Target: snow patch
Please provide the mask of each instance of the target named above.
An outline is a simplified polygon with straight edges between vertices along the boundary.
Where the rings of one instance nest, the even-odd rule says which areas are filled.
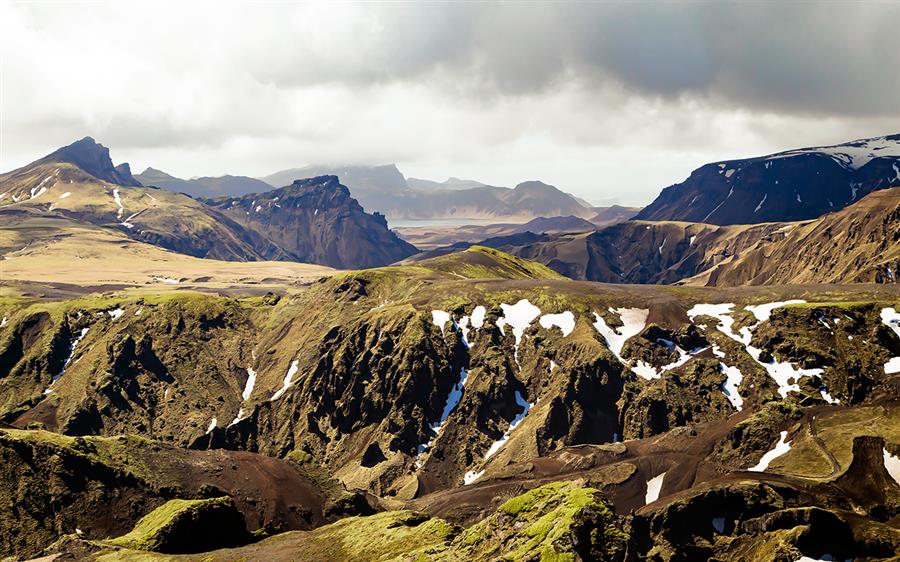
[[[469,485],[473,483],[483,476],[486,471],[482,470],[480,471],[473,471],[467,472],[464,476],[464,485]]]
[[[666,471],[647,481],[647,488],[645,498],[645,505],[656,501],[659,497],[666,473]]]
[[[287,372],[283,382],[283,386],[279,390],[274,393],[270,399],[270,401],[274,401],[281,397],[285,393],[292,383],[293,376],[297,373],[298,370],[299,360],[295,359],[291,364]]]
[[[720,363],[720,370],[726,374],[726,380],[722,385],[722,390],[726,397],[731,403],[737,411],[741,411],[743,406],[743,400],[739,393],[738,389],[744,377],[738,367],[734,366],[729,366],[724,363]]]
[[[515,402],[524,409],[514,418],[509,427],[501,438],[492,444],[485,455],[485,461],[498,452],[508,440],[512,432],[525,418],[534,404],[526,401],[518,391],[515,391]]]
[[[432,318],[433,324],[439,327],[441,331],[442,335],[444,335],[444,328],[447,323],[451,320],[450,314],[448,312],[440,310],[432,310]]]
[[[594,312],[595,320],[594,327],[605,339],[607,346],[622,363],[626,362],[621,355],[622,348],[627,340],[641,332],[645,328],[649,309],[623,308],[614,309],[610,308],[609,312],[618,315],[623,325],[614,329],[608,326],[603,318],[598,314]]]
[[[884,368],[885,374],[891,374],[900,373],[900,357],[892,357],[888,362],[884,364]]]
[[[883,324],[887,326],[900,338],[900,314],[892,307],[888,307],[881,310],[880,317]],[[894,357],[884,364],[884,368],[885,374],[891,374],[900,373],[900,357]]]
[[[762,350],[751,345],[752,333],[760,323],[769,319],[773,309],[790,304],[801,304],[805,302],[801,300],[791,300],[752,306],[747,306],[746,310],[752,312],[758,321],[755,325],[742,328],[736,334],[732,328],[734,320],[731,316],[733,303],[711,304],[698,304],[688,311],[688,315],[692,321],[698,316],[704,315],[711,316],[719,320],[718,330],[729,337],[742,344],[749,355],[766,370],[772,379],[778,384],[780,394],[784,399],[790,391],[800,391],[798,382],[802,377],[820,375],[825,371],[821,368],[799,369],[789,362],[781,362],[773,357],[772,362],[764,362],[760,360]],[[823,398],[830,403],[839,403],[826,392],[822,393]]]
[[[62,377],[69,365],[74,355],[76,347],[81,342],[88,332],[90,328],[86,327],[81,330],[80,334],[75,337],[70,344],[69,353],[60,371],[57,375],[53,376],[49,387],[44,392],[45,396],[51,393],[52,386]]]
[[[570,311],[565,311],[558,314],[546,314],[540,317],[539,324],[546,329],[550,329],[554,326],[558,327],[561,330],[564,337],[568,336],[574,329],[575,325],[575,319],[574,314]]]
[[[754,213],[758,212],[761,209],[767,198],[767,194],[763,194],[765,195],[756,207],[754,211]]]
[[[513,334],[515,338],[515,355],[516,361],[518,348],[525,331],[540,314],[540,309],[532,304],[526,299],[521,299],[515,305],[503,304],[500,305],[505,315],[498,320],[497,325],[505,336],[505,326],[509,325],[512,329]]]
[[[485,317],[486,313],[486,308],[480,305],[476,306],[472,313],[471,318],[471,323],[474,328],[479,329],[483,327]]]
[[[8,319],[7,317],[3,317],[1,321],[0,319],[0,328],[1,328],[5,327],[8,323]]]
[[[117,320],[119,318],[124,314],[124,310],[121,308],[118,308],[106,311],[113,321]]]
[[[785,301],[775,302],[760,305],[750,306],[746,306],[745,309],[751,312],[759,322],[769,320],[774,309],[789,305],[801,304],[805,304],[807,301],[800,299],[793,299]]]
[[[206,431],[206,435],[212,432],[217,426],[217,420],[216,416],[213,416],[208,427]]]
[[[900,484],[900,457],[890,454],[887,449],[883,449],[884,466],[891,477],[897,484]]]
[[[245,384],[244,389],[242,393],[242,399],[247,400],[251,395],[255,385],[257,374],[253,368],[247,367],[248,378]]]
[[[181,282],[178,280],[173,278],[167,277],[157,276],[153,276],[152,279],[157,282],[168,284],[178,284]]]
[[[862,139],[838,145],[800,149],[776,154],[767,157],[771,160],[806,154],[819,154],[829,157],[845,169],[854,170],[858,169],[877,157],[900,157],[900,142],[882,137],[867,139]]]
[[[59,196],[58,199],[65,199],[71,196],[71,192],[65,192]]]
[[[118,189],[113,189],[113,195],[114,201],[118,208],[117,213],[117,218],[121,220],[121,219],[124,214],[124,209],[121,197]]]
[[[764,454],[758,464],[748,469],[748,471],[759,472],[763,472],[767,470],[770,463],[774,460],[790,451],[791,445],[786,441],[787,435],[787,431],[781,431],[779,441],[773,449]]]

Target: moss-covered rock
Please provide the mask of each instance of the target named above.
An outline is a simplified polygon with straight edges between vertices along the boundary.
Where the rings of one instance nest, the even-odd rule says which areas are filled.
[[[623,556],[627,535],[622,529],[622,523],[613,513],[598,490],[582,487],[574,482],[558,482],[545,485],[508,500],[499,507],[496,513],[463,532],[450,546],[449,555],[456,560],[542,560],[546,561],[585,560],[618,560]]]
[[[168,553],[189,553],[238,546],[250,539],[243,516],[229,496],[220,498],[189,500],[174,499],[167,502],[140,519],[132,531],[108,542],[111,544],[132,549]]]

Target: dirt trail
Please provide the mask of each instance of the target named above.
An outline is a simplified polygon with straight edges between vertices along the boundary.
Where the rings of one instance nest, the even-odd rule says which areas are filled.
[[[831,473],[826,478],[831,478],[837,476],[841,469],[840,465],[834,455],[827,447],[823,440],[818,435],[816,423],[816,415],[811,415],[809,422],[810,433],[815,443],[819,449],[826,457],[831,465],[832,469]]]

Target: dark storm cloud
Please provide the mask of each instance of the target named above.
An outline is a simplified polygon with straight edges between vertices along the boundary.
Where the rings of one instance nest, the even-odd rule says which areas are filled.
[[[535,95],[567,79],[591,88],[617,83],[633,94],[664,97],[697,96],[720,104],[776,111],[835,114],[893,114],[900,111],[900,4],[823,3],[635,4],[516,4],[388,5],[370,9],[369,15],[379,28],[376,34],[364,29],[337,50],[351,54],[339,65],[316,56],[315,46],[302,36],[284,38],[282,54],[254,66],[261,79],[285,85],[327,82],[370,83],[420,79],[437,74],[447,87],[473,95]]]

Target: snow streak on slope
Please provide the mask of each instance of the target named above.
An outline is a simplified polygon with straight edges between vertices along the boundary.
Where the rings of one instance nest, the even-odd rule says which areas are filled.
[[[772,461],[790,451],[791,447],[790,443],[786,441],[787,435],[787,431],[781,431],[779,441],[773,449],[764,454],[758,464],[748,469],[748,471],[759,472],[765,472]]]
[[[755,347],[751,345],[753,331],[763,322],[769,320],[773,309],[792,304],[802,304],[806,302],[802,300],[791,300],[744,307],[749,311],[753,313],[758,322],[751,326],[741,328],[737,334],[732,329],[735,320],[731,316],[734,303],[708,304],[699,304],[690,309],[687,313],[692,322],[699,316],[709,316],[716,318],[719,322],[716,328],[725,335],[742,344],[747,352],[759,365],[763,367],[778,386],[780,395],[784,398],[791,391],[801,391],[798,382],[801,378],[809,376],[819,376],[825,371],[821,368],[812,368],[806,369],[794,367],[793,363],[787,361],[783,362],[773,357],[770,362],[761,361],[762,349]],[[824,400],[829,403],[839,403],[828,394],[826,387],[820,390]]]
[[[73,339],[70,345],[68,357],[65,360],[62,368],[58,374],[52,377],[51,384],[44,392],[45,395],[51,394],[53,385],[63,376],[73,357],[77,346],[87,334],[90,329],[86,327],[81,330],[80,334]]]
[[[298,370],[298,362],[300,361],[295,359],[291,364],[287,372],[283,382],[283,386],[270,398],[270,401],[274,401],[281,397],[285,393],[292,383],[293,376],[295,375]]]

